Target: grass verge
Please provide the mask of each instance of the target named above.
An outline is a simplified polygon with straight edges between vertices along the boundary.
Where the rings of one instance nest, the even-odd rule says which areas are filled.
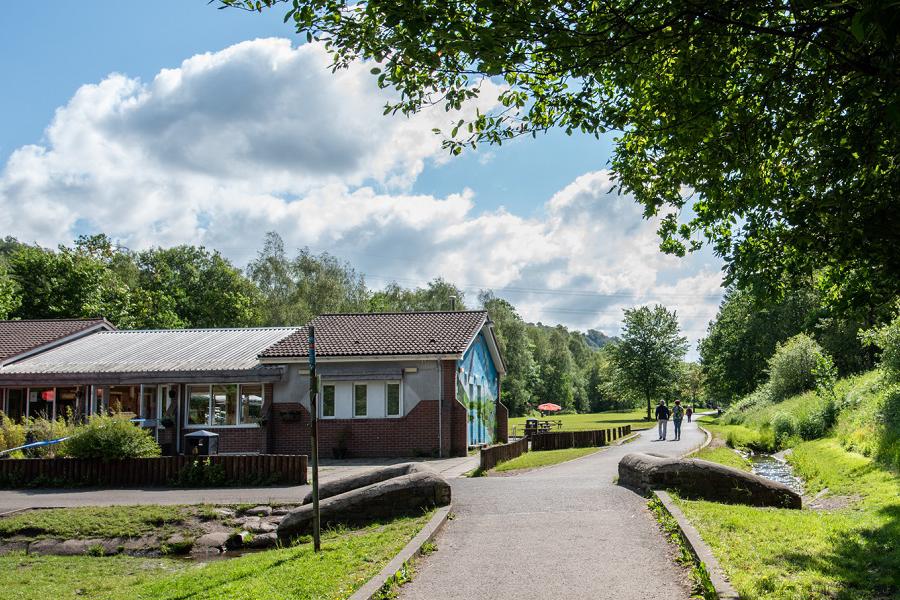
[[[631,425],[633,430],[648,429],[655,425],[655,421],[648,421],[644,420],[647,411],[637,410],[630,411],[612,411],[596,413],[568,414],[544,417],[544,419],[562,421],[562,431],[580,431],[602,429],[618,426]],[[515,417],[509,419],[509,431],[512,432],[514,427],[519,431],[523,431],[526,418],[542,418],[537,414],[526,417]]]
[[[0,519],[0,539],[16,536],[80,539],[98,537],[113,538],[133,538],[152,533],[175,529],[193,515],[206,515],[207,511],[202,507],[147,505],[141,506],[81,507],[75,508],[31,510]]]
[[[530,469],[547,466],[564,462],[592,454],[600,450],[600,448],[594,447],[589,447],[585,448],[573,448],[556,450],[536,451],[531,451],[513,459],[499,464],[492,470],[495,472],[506,472],[524,469]]]
[[[200,565],[182,560],[133,558],[124,556],[106,557],[69,557],[14,554],[0,557],[0,587],[8,597],[23,600],[70,599],[110,600],[129,597],[141,600],[186,600],[190,599],[271,600],[328,599],[346,598],[382,568],[421,529],[431,516],[430,512],[417,517],[400,518],[384,524],[375,524],[359,529],[336,529],[323,533],[322,553],[314,554],[311,544],[256,553],[237,558]]]
[[[803,443],[795,447],[790,459],[796,472],[805,480],[809,494],[828,489],[827,496],[848,498],[839,508],[829,511],[770,509],[675,499],[709,545],[741,597],[747,599],[791,600],[799,598],[826,598],[840,600],[870,600],[900,597],[900,477],[867,457],[847,451],[833,437]]]
[[[688,458],[696,458],[725,465],[746,471],[751,471],[751,464],[746,458],[737,452],[730,448],[721,446],[717,447],[708,447],[701,450]]]
[[[648,506],[655,516],[661,528],[671,543],[677,547],[678,551],[677,562],[683,566],[689,569],[692,586],[692,598],[698,598],[704,600],[718,600],[718,596],[712,583],[706,566],[701,562],[697,561],[683,537],[676,521],[663,506],[659,499],[654,497],[649,501]]]

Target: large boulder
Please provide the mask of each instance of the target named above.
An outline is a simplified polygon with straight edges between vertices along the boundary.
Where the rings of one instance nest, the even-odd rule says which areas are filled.
[[[423,470],[433,472],[430,468],[419,463],[409,462],[377,469],[319,484],[319,496],[320,502],[324,499],[376,483]],[[312,502],[312,493],[308,492],[304,498],[303,504],[308,504]]]
[[[619,484],[646,493],[653,489],[673,489],[682,497],[720,502],[764,507],[801,508],[802,504],[801,496],[786,486],[753,474],[712,462],[696,459],[678,459],[643,453],[629,453],[619,461]]]
[[[385,478],[384,474],[366,473],[367,477],[348,478],[363,485],[354,489],[345,489],[347,484],[339,486],[329,484],[326,493],[340,489],[345,491],[319,499],[321,523],[323,527],[334,524],[361,524],[405,514],[416,514],[423,508],[448,505],[452,496],[450,487],[446,480],[432,469],[416,463],[408,463],[405,469],[398,471],[397,466],[379,470],[388,473],[390,477]],[[277,532],[280,539],[287,541],[297,536],[310,533],[312,529],[313,513],[312,504],[305,504],[288,513],[279,524]],[[364,484],[372,479],[374,483]]]

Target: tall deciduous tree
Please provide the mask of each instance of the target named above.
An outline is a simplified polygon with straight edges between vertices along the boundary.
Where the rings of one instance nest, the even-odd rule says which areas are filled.
[[[526,410],[532,408],[532,388],[536,375],[532,344],[527,332],[527,326],[510,302],[495,296],[490,292],[482,292],[479,296],[479,301],[487,311],[494,324],[494,330],[507,371],[502,383],[502,400],[512,416],[524,415]]]
[[[696,248],[705,237],[726,261],[728,280],[766,296],[781,293],[785,273],[806,274],[818,268],[828,301],[839,306],[889,303],[900,278],[900,211],[896,211],[896,190],[900,189],[900,53],[896,52],[900,30],[900,5],[894,0],[846,0],[838,2],[785,2],[781,0],[673,0],[652,2],[577,0],[502,0],[390,2],[379,0],[221,0],[223,4],[255,10],[286,3],[285,19],[310,41],[321,40],[332,52],[338,69],[356,60],[369,60],[378,85],[400,91],[384,112],[415,112],[434,103],[454,110],[475,99],[488,79],[504,85],[497,108],[458,121],[443,134],[452,152],[483,142],[495,143],[556,128],[595,135],[619,131],[612,165],[622,189],[633,194],[648,215],[665,215],[660,230],[663,250],[679,255]]]
[[[663,306],[659,305],[652,308],[642,307],[625,310],[623,328],[619,343],[615,346],[612,356],[623,383],[634,390],[638,390],[646,401],[647,419],[651,419],[651,402],[665,390],[676,384],[681,373],[681,362],[688,348],[687,339],[681,335],[676,313],[667,309]]]

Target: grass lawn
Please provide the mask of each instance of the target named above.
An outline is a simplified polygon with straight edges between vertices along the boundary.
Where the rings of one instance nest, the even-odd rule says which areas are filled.
[[[78,539],[98,537],[113,538],[117,537],[134,538],[146,534],[175,528],[193,514],[204,514],[208,507],[147,505],[143,506],[82,507],[76,508],[36,510],[16,514],[0,520],[0,538],[11,537],[17,535],[32,537],[50,537],[68,539]]]
[[[573,448],[557,450],[537,451],[528,452],[518,457],[508,461],[500,463],[493,471],[500,472],[505,472],[523,469],[529,469],[551,465],[582,457],[599,451],[598,447],[588,447],[586,448]]]
[[[21,600],[75,599],[108,600],[131,598],[138,600],[285,600],[346,598],[382,568],[421,528],[430,517],[430,513],[418,517],[406,518],[353,530],[334,530],[323,533],[323,553],[314,554],[311,542],[294,547],[254,553],[242,557],[202,564],[184,560],[131,558],[123,556],[107,557],[68,557],[15,554],[0,557],[0,585],[5,597]]]
[[[730,448],[722,446],[717,447],[707,447],[688,458],[696,458],[718,463],[746,471],[751,471],[751,466],[748,460]]]
[[[710,546],[742,598],[782,600],[825,598],[840,600],[873,600],[900,597],[900,478],[866,457],[844,450],[834,438],[803,442],[795,448],[790,460],[806,484],[808,493],[814,494],[826,488],[835,503],[832,510],[811,510],[765,509],[700,501],[676,500]]]
[[[544,417],[550,420],[561,420],[563,424],[561,431],[577,431],[603,429],[623,425],[632,425],[632,430],[647,429],[656,423],[644,420],[646,410],[633,410],[624,412],[614,411],[595,413],[569,414]],[[534,417],[515,417],[509,419],[509,431],[511,435],[514,427],[518,426],[518,431],[523,431],[526,418],[540,418],[536,413]]]

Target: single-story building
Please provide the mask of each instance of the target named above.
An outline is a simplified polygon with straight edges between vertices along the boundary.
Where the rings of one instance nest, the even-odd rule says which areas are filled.
[[[3,411],[15,416],[80,417],[103,410],[127,413],[153,432],[166,453],[183,452],[185,434],[202,429],[218,433],[221,453],[309,453],[310,408],[307,327],[290,327],[188,330],[118,331],[107,325],[13,357],[0,366]],[[316,328],[319,383],[319,448],[323,455],[367,456],[464,455],[468,447],[506,438],[506,410],[500,402],[500,379],[505,371],[490,321],[485,311],[323,315],[310,322]],[[9,399],[28,398],[23,410],[13,414]],[[0,322],[0,340],[6,324],[28,322]]]
[[[6,365],[99,331],[110,331],[116,329],[104,319],[37,319],[35,320],[0,320],[0,366]],[[18,420],[28,415],[29,407],[33,406],[35,411],[52,417],[57,404],[62,412],[72,408],[75,398],[67,394],[60,398],[51,397],[47,390],[36,389],[32,395],[26,394],[27,390],[20,387],[0,388],[0,410],[13,419]]]

